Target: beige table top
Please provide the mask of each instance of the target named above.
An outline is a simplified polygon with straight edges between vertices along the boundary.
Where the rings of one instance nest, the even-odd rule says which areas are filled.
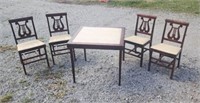
[[[120,44],[122,37],[122,28],[116,28],[100,27],[82,27],[82,28],[78,33],[74,39],[73,38],[72,43],[80,43],[97,44],[111,44],[116,45]]]

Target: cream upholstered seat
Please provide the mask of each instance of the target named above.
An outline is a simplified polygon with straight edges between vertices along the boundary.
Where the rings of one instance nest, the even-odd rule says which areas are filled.
[[[151,39],[142,37],[136,36],[129,36],[131,37],[127,37],[123,40],[130,42],[135,43],[142,45],[143,45],[150,41],[150,40]]]
[[[67,41],[71,39],[71,36],[67,34],[63,34],[61,35],[57,35],[50,37],[49,42],[50,43],[54,43],[63,41]]]
[[[25,42],[18,44],[17,45],[17,50],[20,51],[31,49],[37,47],[45,45],[45,43],[44,43],[39,40],[30,40],[32,41]]]
[[[155,50],[166,53],[173,55],[178,55],[181,50],[181,48],[179,47],[174,46],[163,43],[159,44],[158,44],[151,47],[151,49]]]

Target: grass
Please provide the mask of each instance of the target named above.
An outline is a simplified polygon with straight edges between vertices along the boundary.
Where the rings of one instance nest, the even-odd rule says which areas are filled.
[[[64,74],[63,75],[63,71],[53,72],[52,72],[49,70],[45,70],[43,71],[40,73],[41,72],[36,73],[35,78],[34,76],[34,81],[38,82],[38,81],[51,79],[55,80],[53,79],[61,79],[62,78]],[[41,73],[42,73],[42,74],[41,75]]]
[[[8,51],[6,50],[11,50],[12,51],[16,50],[16,47],[12,45],[0,45],[0,53],[3,52]]]
[[[44,87],[48,87],[46,88],[51,94],[51,95],[57,99],[61,99],[65,96],[68,91],[68,87],[66,87],[67,83],[65,80],[59,79],[60,80],[56,80],[51,83],[49,83]]]
[[[101,4],[110,6],[121,7],[131,7],[147,9],[152,9],[165,10],[174,12],[178,12],[192,14],[200,14],[200,0],[109,0],[109,2],[107,3],[101,3]],[[61,0],[53,0],[56,2],[63,3],[67,3],[84,4],[88,5],[95,4],[100,4],[99,0],[75,0],[71,1]],[[63,2],[64,1],[66,2]]]
[[[200,0],[113,0],[109,2],[108,5],[120,7],[132,7],[148,9],[154,9],[167,10],[175,12],[179,12],[193,14],[200,14]]]
[[[18,82],[22,85],[20,86],[27,87],[31,85],[31,83],[26,80],[23,79]]]
[[[6,103],[12,100],[13,97],[12,94],[9,93],[1,97],[1,99],[0,103]]]

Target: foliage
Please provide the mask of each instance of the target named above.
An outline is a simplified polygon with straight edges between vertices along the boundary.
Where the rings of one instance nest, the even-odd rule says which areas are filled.
[[[200,0],[113,0],[108,3],[108,4],[112,6],[132,7],[148,9],[155,9],[168,10],[176,12],[181,12],[195,14],[200,14]]]
[[[13,97],[12,94],[9,93],[1,97],[1,102],[0,103],[5,103],[11,101]]]

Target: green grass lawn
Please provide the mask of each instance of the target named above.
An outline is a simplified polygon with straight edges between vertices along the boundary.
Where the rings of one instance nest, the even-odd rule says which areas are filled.
[[[136,8],[151,9],[155,9],[166,10],[174,12],[188,13],[191,14],[200,14],[200,0],[111,0],[107,3],[101,3],[101,4],[110,6],[119,7],[132,7]],[[74,0],[70,2],[72,2],[78,4],[84,4],[88,5],[95,4],[100,4],[99,0]],[[55,0],[55,1],[59,1],[60,0]],[[61,0],[62,1],[64,0]]]
[[[113,6],[128,7],[132,7],[148,9],[154,9],[169,10],[175,12],[180,12],[194,14],[200,14],[200,0],[112,0],[107,4]]]

